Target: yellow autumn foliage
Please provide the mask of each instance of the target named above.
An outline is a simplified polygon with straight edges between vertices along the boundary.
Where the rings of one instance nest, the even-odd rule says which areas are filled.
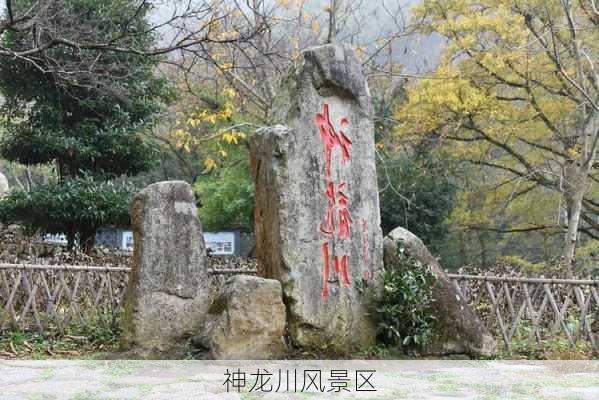
[[[539,21],[563,20],[563,10],[558,2],[541,0],[520,1],[504,0],[425,0],[413,9],[415,20],[424,20],[420,31],[425,34],[437,33],[447,40],[437,68],[429,77],[416,80],[408,87],[407,100],[397,111],[395,117],[399,122],[393,137],[400,143],[436,140],[450,154],[480,169],[491,168],[493,172],[485,173],[460,195],[450,221],[459,226],[487,226],[497,222],[497,215],[501,215],[509,226],[522,228],[532,225],[558,225],[561,202],[558,185],[537,185],[543,179],[532,179],[533,174],[543,174],[550,183],[560,171],[560,165],[580,159],[583,147],[576,131],[579,104],[576,92],[562,74],[557,73],[556,61],[541,44],[552,39]],[[568,52],[568,29],[552,31],[557,46],[562,46],[564,54],[559,65],[568,76],[577,76],[576,66]],[[599,31],[581,28],[577,33],[580,46],[591,55],[599,52]],[[572,2],[573,12],[577,21],[586,18],[580,3]],[[588,196],[598,192],[597,185],[589,183]]]

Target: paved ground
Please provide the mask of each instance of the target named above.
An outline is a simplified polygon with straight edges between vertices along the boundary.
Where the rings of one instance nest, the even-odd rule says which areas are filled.
[[[586,399],[599,399],[599,362],[523,362],[469,361],[299,362],[274,363],[270,362],[204,362],[189,361],[173,362],[123,361],[0,361],[0,400],[24,399],[29,400],[54,399],[66,400],[167,399],[171,400],[210,399],[250,400],[259,399],[390,399],[555,399],[563,400]],[[240,393],[226,391],[227,370],[239,372],[238,379],[246,375],[246,384]],[[300,392],[304,375],[316,378],[307,383],[318,383],[318,373],[320,369],[321,387],[325,392],[316,391],[313,384],[308,391]],[[377,392],[356,392],[356,385],[364,384],[362,389],[370,388],[363,380],[370,374],[365,370],[375,370],[369,380]],[[273,392],[249,391],[258,377],[265,383],[264,388]],[[298,379],[298,393],[293,393],[293,371]],[[326,391],[335,388],[349,388],[338,393]],[[262,375],[253,375],[259,367]],[[264,369],[273,374],[267,376]],[[357,378],[355,370],[361,370]],[[275,392],[280,381],[279,392]],[[289,381],[290,392],[286,390]]]

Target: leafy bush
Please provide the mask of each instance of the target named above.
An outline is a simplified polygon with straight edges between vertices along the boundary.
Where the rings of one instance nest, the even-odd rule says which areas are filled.
[[[378,324],[378,339],[386,345],[400,343],[405,346],[414,345],[422,346],[430,342],[433,334],[433,325],[435,318],[432,314],[433,297],[432,292],[436,279],[430,267],[426,266],[407,254],[402,243],[397,246],[397,262],[392,265],[386,265],[382,273],[383,289],[381,295],[375,299],[375,313]]]
[[[129,226],[129,211],[134,191],[133,187],[126,183],[116,183],[109,181],[98,182],[89,177],[74,179],[48,182],[37,186],[30,192],[14,191],[0,201],[0,222],[7,224],[19,224],[25,226],[31,233],[40,232],[58,234],[63,233],[67,234],[70,247],[74,244],[75,233],[79,233],[83,247],[92,247],[96,228],[106,225]]]
[[[254,218],[254,185],[251,175],[247,153],[243,153],[231,159],[227,165],[215,170],[208,176],[202,177],[193,188],[200,202],[199,215],[205,230],[216,230],[237,228],[245,230],[252,230]]]

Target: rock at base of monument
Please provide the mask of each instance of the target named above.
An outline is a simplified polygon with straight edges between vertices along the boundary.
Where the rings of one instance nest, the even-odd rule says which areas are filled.
[[[122,338],[121,343],[123,349],[133,350],[142,354],[162,354],[179,345],[203,326],[210,300],[209,287],[210,283],[201,224],[197,216],[196,200],[189,184],[181,181],[169,181],[152,184],[141,191],[134,199],[131,211],[131,218],[135,243],[131,276],[125,297]]]
[[[229,279],[222,288],[209,310],[205,333],[202,342],[210,350],[213,359],[275,359],[282,358],[286,352],[286,347],[284,339],[286,319],[286,312],[282,297],[282,289],[279,281],[247,275],[239,275]]]
[[[434,306],[433,313],[436,318],[435,335],[433,342],[425,347],[422,352],[430,355],[465,354],[489,357],[497,354],[498,350],[497,342],[481,323],[479,319],[471,308],[453,286],[437,260],[429,251],[419,238],[404,228],[398,227],[388,234],[384,241],[384,261],[387,266],[395,263],[397,245],[402,241],[408,254],[425,265],[430,265],[433,273],[437,279],[437,284],[433,290]]]

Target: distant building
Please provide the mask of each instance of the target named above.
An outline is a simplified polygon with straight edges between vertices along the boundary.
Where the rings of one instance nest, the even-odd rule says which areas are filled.
[[[255,246],[255,239],[253,233],[248,233],[237,230],[228,230],[230,231],[208,232],[204,232],[203,236],[207,249],[211,255],[220,256],[238,256],[247,257],[251,255]],[[97,230],[95,245],[110,248],[116,248],[128,251],[133,251],[133,231],[110,227],[105,227]],[[45,234],[42,239],[48,243],[63,245],[67,244],[66,234]]]
[[[47,243],[62,245],[67,245],[67,239],[65,234],[46,234],[42,235],[42,240]]]
[[[203,235],[207,250],[211,252],[210,255],[239,255],[239,251],[240,235],[239,231],[223,231],[219,232],[204,232]]]
[[[96,246],[100,246],[110,248],[118,248],[122,250],[126,250],[133,251],[133,232],[128,230],[124,230],[116,228],[102,228],[97,230],[96,235]]]

